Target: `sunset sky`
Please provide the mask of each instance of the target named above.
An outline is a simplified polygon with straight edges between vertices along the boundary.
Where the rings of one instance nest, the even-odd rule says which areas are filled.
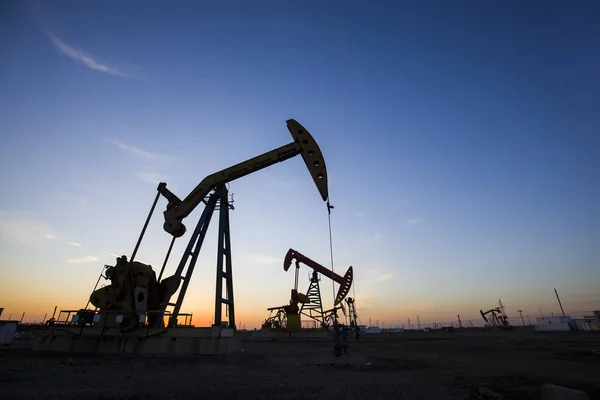
[[[567,312],[580,313],[599,309],[600,255],[600,31],[598,2],[459,1],[357,2],[333,1],[291,2],[225,2],[7,1],[0,4],[0,183],[0,306],[5,308],[2,318],[25,316],[26,321],[39,321],[54,309],[83,308],[105,263],[114,265],[115,255],[130,255],[161,180],[183,199],[205,176],[292,141],[284,121],[293,117],[311,132],[324,154],[329,176],[335,272],[354,266],[357,310],[363,323],[401,325],[420,317],[421,323],[465,321],[481,324],[480,309],[492,309],[501,298],[510,316],[559,313],[553,288],[557,288]],[[257,326],[269,315],[265,308],[288,303],[294,271],[283,272],[283,257],[291,247],[330,268],[327,210],[299,156],[231,183],[236,208],[230,215],[237,320],[245,327]],[[207,326],[213,316],[217,225],[212,224],[182,310],[193,313],[196,325]],[[161,227],[166,200],[161,200],[137,258],[159,269],[171,238]],[[166,275],[173,273],[202,208],[198,207],[185,221],[189,232],[177,242]],[[323,277],[321,289],[326,307],[333,304],[332,282]],[[302,267],[300,289],[306,291],[310,269]]]

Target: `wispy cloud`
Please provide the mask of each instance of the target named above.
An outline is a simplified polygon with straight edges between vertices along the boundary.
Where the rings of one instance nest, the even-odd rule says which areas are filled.
[[[119,255],[113,252],[109,252],[105,250],[103,250],[103,253],[110,256],[115,257],[121,257],[121,255]]]
[[[63,198],[65,202],[66,201],[75,206],[79,208],[85,207],[87,204],[87,199],[83,196],[72,193],[61,192],[63,193],[59,193],[59,196]]]
[[[417,224],[421,222],[421,219],[419,218],[410,218],[412,219],[408,219],[406,222],[407,225],[413,225]]]
[[[382,239],[382,235],[378,232],[375,232],[372,237],[373,237],[374,240],[378,240]]]
[[[164,159],[167,158],[163,155],[158,154],[147,151],[134,146],[127,145],[117,140],[113,140],[113,144],[119,148],[127,151],[138,156],[148,159]]]
[[[356,297],[360,299],[360,309],[364,312],[368,310],[376,309],[382,307],[382,290],[381,286],[394,279],[394,274],[386,271],[369,269],[365,270],[361,270],[361,277],[356,288]],[[402,288],[394,287],[394,293],[405,291]]]
[[[283,264],[283,257],[276,256],[264,254],[259,254],[253,253],[255,254],[248,254],[243,257],[250,262],[255,264],[264,265]]]
[[[27,213],[21,212],[14,212],[0,211],[0,233],[2,237],[17,243],[28,245],[40,244],[49,239],[53,239],[58,236],[57,232],[41,221],[37,220]]]
[[[369,274],[369,276],[360,282],[360,286],[365,289],[372,288],[375,286],[393,279],[394,275],[393,273],[385,272],[374,274]]]
[[[105,250],[101,251],[105,254],[107,254],[112,257],[120,257],[122,256],[116,253],[112,253],[108,251]]]
[[[392,279],[394,275],[391,273],[385,273],[387,274],[382,274],[376,277],[375,282],[378,283],[385,282]]]
[[[88,263],[95,262],[99,260],[99,258],[95,256],[86,256],[84,257],[68,259],[67,262],[69,264],[73,264]]]
[[[438,307],[436,302],[429,300],[423,300],[425,301],[421,301],[409,303],[405,304],[405,307],[408,309],[423,313],[428,312],[435,312]]]
[[[389,281],[394,278],[394,274],[388,270],[384,269],[374,268],[367,268],[369,267],[360,270],[361,278],[359,282],[359,286],[360,290],[370,291],[375,289],[381,284]]]
[[[70,58],[80,62],[92,69],[116,76],[122,77],[124,78],[130,75],[116,68],[102,64],[95,60],[94,57],[79,50],[72,47],[51,33],[48,33],[48,36],[57,50]]]
[[[69,241],[68,244],[76,247],[81,247],[81,244],[73,241]]]
[[[140,178],[147,182],[157,185],[161,182],[165,181],[165,177],[158,173],[145,171],[140,171],[136,173]]]

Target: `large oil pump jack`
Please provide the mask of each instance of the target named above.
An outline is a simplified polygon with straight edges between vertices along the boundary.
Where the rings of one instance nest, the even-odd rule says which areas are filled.
[[[323,155],[312,135],[297,121],[291,119],[286,121],[293,142],[207,176],[182,200],[169,190],[163,181],[158,186],[156,196],[130,259],[122,256],[115,266],[106,266],[105,278],[111,281],[110,285],[93,291],[89,300],[106,318],[117,310],[122,311],[121,331],[128,331],[136,328],[147,315],[149,326],[160,327],[164,326],[164,316],[169,315],[167,327],[175,327],[186,292],[213,214],[218,209],[220,218],[219,224],[214,326],[235,328],[235,319],[229,218],[229,210],[234,208],[229,199],[227,184],[232,181],[280,162],[301,155],[323,200],[329,208],[327,173]],[[172,238],[158,277],[151,266],[134,260],[140,246],[154,210],[161,195],[169,201],[164,212],[164,229]],[[187,231],[183,221],[201,202],[206,206],[190,238],[186,249],[173,275],[163,278],[163,274],[176,239],[184,235]],[[221,320],[224,305],[228,321]],[[175,301],[170,300],[177,291],[179,292]],[[223,280],[226,289],[223,297]]]
[[[349,292],[353,281],[353,269],[351,265],[343,277],[337,274],[293,249],[289,249],[284,259],[284,270],[287,272],[295,259],[295,278],[294,287],[291,291],[291,297],[288,305],[268,308],[271,312],[276,311],[275,315],[268,318],[263,324],[263,329],[284,328],[288,331],[301,331],[301,315],[304,315],[316,321],[321,328],[325,328],[336,320],[338,306],[342,307],[342,302]],[[340,285],[331,310],[323,311],[318,274],[324,275]],[[308,291],[304,294],[298,292],[298,279],[301,262],[313,270]]]

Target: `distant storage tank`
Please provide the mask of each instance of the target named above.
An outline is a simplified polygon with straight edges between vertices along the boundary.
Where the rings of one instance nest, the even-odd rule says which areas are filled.
[[[10,345],[12,342],[17,328],[20,321],[0,321],[0,345]]]
[[[552,317],[537,317],[535,327],[535,331],[560,332],[568,332],[572,330],[573,322],[571,316],[554,316]]]

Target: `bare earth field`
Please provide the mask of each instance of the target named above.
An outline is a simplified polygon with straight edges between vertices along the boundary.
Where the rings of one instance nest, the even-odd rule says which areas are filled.
[[[591,399],[600,398],[600,333],[536,333],[528,330],[502,331],[466,331],[452,332],[412,332],[362,336],[358,342],[351,338],[349,354],[338,359],[332,355],[332,342],[286,341],[260,341],[244,338],[242,352],[224,356],[178,357],[116,356],[87,356],[63,354],[42,354],[29,351],[27,339],[16,339],[10,347],[0,349],[0,398],[144,398],[285,399],[468,399],[489,398],[480,393],[491,390],[507,399],[541,399],[541,384],[550,383],[585,391]]]

